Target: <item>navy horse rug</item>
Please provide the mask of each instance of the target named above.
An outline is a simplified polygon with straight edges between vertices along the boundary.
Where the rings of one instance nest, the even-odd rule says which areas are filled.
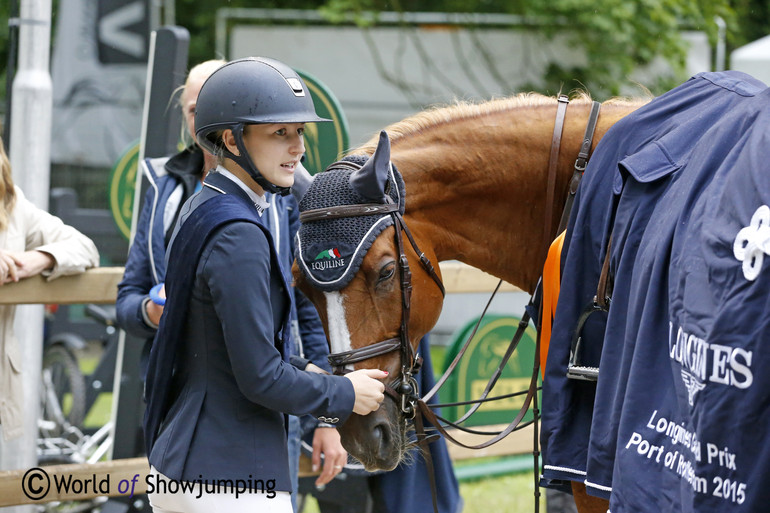
[[[543,398],[543,484],[555,487],[574,481],[585,482],[588,493],[609,499],[612,513],[767,511],[770,506],[770,156],[770,88],[743,73],[702,73],[619,121],[600,141],[587,169],[573,209],[562,255],[563,276],[544,379]],[[608,311],[599,311],[578,323],[593,302],[606,255],[611,295]],[[577,380],[566,377],[579,323],[581,366],[599,368],[596,380]]]

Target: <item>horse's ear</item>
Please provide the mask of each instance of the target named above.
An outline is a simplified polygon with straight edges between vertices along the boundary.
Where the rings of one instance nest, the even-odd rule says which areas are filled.
[[[380,203],[386,202],[386,194],[385,189],[389,179],[390,163],[390,142],[387,133],[381,130],[377,148],[374,153],[362,167],[361,169],[351,174],[349,182],[352,189],[368,200]]]
[[[314,178],[304,167],[300,161],[295,169],[294,178],[294,183],[291,188],[292,194],[299,203],[312,183]]]

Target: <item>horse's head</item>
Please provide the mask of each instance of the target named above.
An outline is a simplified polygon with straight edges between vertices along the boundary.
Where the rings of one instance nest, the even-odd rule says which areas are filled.
[[[436,274],[427,269],[436,258],[428,241],[417,234],[410,236],[402,217],[405,211],[405,185],[399,173],[390,162],[390,146],[387,135],[383,132],[376,152],[370,157],[350,157],[333,165],[310,181],[299,178],[294,188],[299,200],[302,225],[298,233],[294,274],[298,288],[316,305],[329,340],[335,372],[342,373],[355,368],[380,368],[389,372],[388,395],[379,410],[363,417],[354,414],[339,429],[344,447],[370,470],[394,468],[405,454],[407,419],[412,415],[417,391],[412,375],[418,368],[416,351],[420,338],[436,323],[441,307],[443,290]],[[413,238],[417,239],[426,257],[422,261],[416,252]]]

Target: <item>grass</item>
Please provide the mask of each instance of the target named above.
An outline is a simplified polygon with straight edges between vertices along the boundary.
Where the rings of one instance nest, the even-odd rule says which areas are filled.
[[[460,493],[464,501],[463,513],[530,513],[534,511],[533,478],[532,473],[517,473],[517,474],[460,483]],[[317,502],[311,497],[307,501],[303,513],[319,513]],[[541,495],[540,504],[540,511],[545,511],[545,498]]]
[[[465,503],[464,513],[488,513],[495,512],[518,513],[531,513],[534,509],[534,479],[532,473],[521,473],[471,482],[464,482],[460,484],[460,491]],[[545,512],[545,498],[541,495],[540,504],[540,510]]]

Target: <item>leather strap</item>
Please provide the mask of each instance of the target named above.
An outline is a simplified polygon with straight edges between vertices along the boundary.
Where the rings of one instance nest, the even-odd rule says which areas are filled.
[[[480,398],[465,403],[474,405],[459,419],[449,424],[458,429],[463,430],[467,429],[460,425],[479,409],[482,404],[491,400],[502,399],[502,397],[497,397],[489,398],[488,396],[496,384],[511,357],[522,339],[530,320],[529,315],[525,312],[520,321],[518,327],[509,344],[504,355],[489,380]],[[432,405],[436,408],[450,406],[457,406],[461,404],[453,403],[455,404],[444,404]],[[460,352],[464,353],[473,337],[473,333]],[[511,397],[519,395],[519,393],[506,394]]]
[[[431,262],[424,253],[419,248],[415,240],[399,212],[394,215],[399,219],[402,229],[406,235],[413,249],[418,256],[422,265],[425,270],[438,286],[442,294],[442,297],[445,297],[446,293],[443,283]]]
[[[577,190],[587,165],[590,155],[591,148],[601,106],[600,102],[594,101],[592,105],[580,150],[574,165],[573,175],[570,181],[568,195],[565,204],[557,233],[557,235],[566,230]]]
[[[569,102],[568,96],[560,95],[558,99],[558,104],[549,158],[546,197],[543,239],[543,247],[540,261],[544,262],[549,247],[552,240],[552,228],[555,192],[557,176],[558,160],[567,106]]]
[[[591,367],[583,365],[580,355],[582,348],[582,330],[589,317],[596,312],[608,312],[611,300],[612,288],[612,277],[609,271],[612,239],[612,233],[608,241],[604,259],[597,287],[597,291],[591,303],[582,313],[579,318],[572,337],[568,364],[567,377],[573,379],[591,381],[597,381],[599,373],[599,367]]]
[[[465,353],[474,337],[492,301],[499,289],[502,283],[500,279],[497,285],[470,335],[461,349],[444,373],[434,385],[432,389],[423,396],[421,399],[427,403],[441,388],[453,372]]]
[[[403,220],[397,213],[393,213],[396,243],[399,256],[400,283],[402,300],[402,311],[400,331],[401,347],[402,379],[407,379],[411,376],[414,366],[414,351],[411,345],[409,334],[409,325],[411,309],[411,297],[412,293],[411,274],[409,263],[404,251],[402,232]]]
[[[532,401],[533,419],[533,448],[534,490],[534,513],[539,513],[540,499],[541,496],[539,479],[540,473],[540,462],[539,439],[538,419],[540,418],[538,399],[537,394],[534,394]],[[535,367],[538,368],[538,358],[535,358]]]
[[[610,258],[612,239],[612,235],[611,233],[607,246],[600,276],[598,283],[595,303],[605,311],[608,311],[611,299],[612,281],[609,270],[610,266]]]
[[[500,441],[512,432],[529,424],[520,425],[524,415],[528,412],[530,403],[534,400],[536,410],[537,382],[539,371],[539,366],[536,359],[532,376],[524,403],[516,416],[508,426],[502,431],[495,433],[493,437],[477,445],[470,445],[462,443],[450,435],[442,425],[446,420],[436,415],[423,398],[418,400],[414,421],[417,443],[421,450],[426,463],[431,489],[434,513],[438,513],[437,494],[432,458],[428,447],[429,437],[425,429],[425,420],[431,423],[437,431],[454,444],[470,449],[482,449]],[[535,513],[539,511],[538,503],[536,502]],[[539,354],[539,347],[535,347],[535,354]],[[535,455],[536,461],[539,456]]]
[[[375,203],[377,204],[366,204],[344,205],[309,210],[305,211],[300,214],[300,222],[305,222],[328,219],[377,215],[383,215],[399,211],[399,205],[394,203],[384,204]]]
[[[529,386],[523,403],[521,408],[516,416],[507,427],[492,437],[478,444],[474,445],[466,444],[458,440],[449,434],[441,423],[447,421],[434,413],[430,406],[422,398],[418,402],[418,415],[423,415],[425,419],[429,422],[447,439],[459,446],[470,449],[482,449],[494,444],[506,437],[507,435],[516,430],[525,427],[520,423],[528,411],[531,403],[538,390],[537,382],[539,373],[539,365],[535,362]],[[539,343],[536,343],[535,354],[539,354]]]
[[[399,349],[401,342],[400,338],[392,338],[360,348],[328,355],[327,359],[332,367],[342,367],[368,359],[377,356],[383,355]]]

